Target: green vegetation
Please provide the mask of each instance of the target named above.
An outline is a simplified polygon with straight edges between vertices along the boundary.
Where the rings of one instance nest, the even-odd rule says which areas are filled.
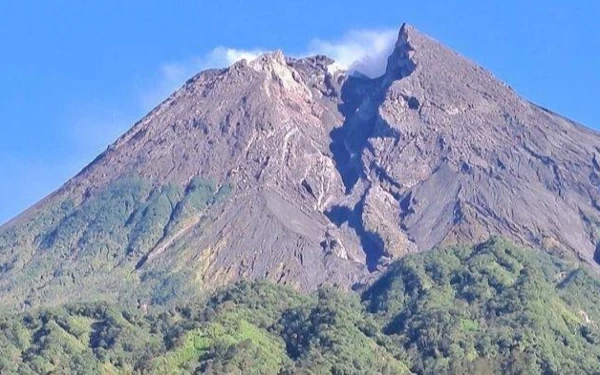
[[[103,301],[133,304],[139,299],[165,303],[200,286],[189,283],[189,275],[193,270],[193,263],[188,268],[170,264],[168,257],[158,257],[145,264],[150,254],[157,249],[181,252],[188,250],[183,246],[178,246],[188,230],[201,228],[209,207],[227,197],[230,187],[224,186],[218,187],[214,182],[196,178],[184,187],[172,184],[154,186],[149,181],[137,178],[122,179],[105,189],[95,192],[78,204],[68,201],[51,200],[38,216],[24,220],[0,232],[0,290],[0,308],[19,310],[40,306],[60,305],[73,300],[94,302]]]
[[[469,374],[476,373],[551,374],[600,373],[600,311],[599,282],[572,264],[529,250],[522,250],[496,239],[475,247],[453,247],[410,256],[393,264],[388,272],[361,293],[345,293],[329,287],[308,296],[264,282],[239,284],[217,293],[207,300],[169,307],[152,304],[147,308],[131,309],[108,303],[83,303],[0,318],[0,373],[161,374],[201,373],[314,374],[326,373],[341,374]]]
[[[0,320],[0,373],[78,373],[83,374],[106,373],[146,373],[159,374],[202,373],[254,373],[259,374],[300,373],[408,373],[407,368],[376,342],[376,338],[383,335],[365,322],[358,298],[342,294],[333,290],[324,290],[313,296],[304,296],[289,289],[264,283],[237,285],[216,295],[201,305],[193,305],[144,315],[140,310],[118,310],[104,303],[73,305],[23,316],[11,316]]]
[[[547,255],[518,249],[501,240],[496,239],[473,248],[456,247],[413,256],[395,264],[388,273],[364,294],[367,310],[374,315],[386,335],[399,347],[406,351],[412,370],[418,373],[541,373],[549,374],[598,373],[600,369],[600,342],[595,341],[599,332],[596,322],[600,322],[600,304],[594,303],[599,298],[589,299],[600,291],[600,283],[572,265]]]

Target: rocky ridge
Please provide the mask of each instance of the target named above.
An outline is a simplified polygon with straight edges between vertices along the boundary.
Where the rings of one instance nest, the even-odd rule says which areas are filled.
[[[166,269],[171,274],[186,271],[201,289],[210,289],[240,279],[267,279],[308,291],[326,283],[348,287],[368,281],[394,259],[443,244],[459,242],[476,243],[498,234],[520,244],[580,259],[593,266],[600,257],[595,251],[599,238],[600,136],[595,132],[525,100],[489,72],[406,24],[402,28],[384,75],[375,79],[328,70],[333,61],[324,55],[294,60],[277,51],[248,62],[243,60],[226,69],[205,71],[194,77],[122,136],[94,161],[58,191],[0,229],[0,289],[14,301],[43,300],[66,284],[62,275],[70,274],[74,290],[81,290],[80,281],[99,271],[88,267],[89,261],[101,256],[105,273],[120,275],[130,271],[140,284]],[[116,204],[124,216],[97,230],[86,224],[72,232],[59,250],[54,239],[68,219],[84,211],[117,183],[135,177],[150,186],[131,203]],[[123,244],[111,237],[115,228],[129,227],[150,216],[157,236],[124,234]],[[206,194],[220,197],[203,200],[201,205],[187,204],[200,188],[198,178],[215,183]],[[32,273],[30,291],[15,285],[14,274]],[[93,253],[85,236],[106,238],[106,247]],[[60,260],[59,268],[32,272],[33,265],[48,263],[50,258]],[[94,220],[116,210],[100,207]],[[148,208],[163,201],[160,215]],[[105,199],[115,203],[114,192]]]

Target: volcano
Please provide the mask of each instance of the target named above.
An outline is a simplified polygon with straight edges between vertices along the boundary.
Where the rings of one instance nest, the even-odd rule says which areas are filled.
[[[238,280],[266,279],[307,292],[326,284],[348,289],[370,282],[396,259],[442,245],[475,244],[499,235],[516,244],[579,260],[596,269],[600,258],[600,134],[530,102],[481,67],[406,24],[402,26],[384,75],[376,78],[334,69],[334,61],[326,56],[291,58],[278,51],[222,69],[200,72],[112,144],[86,168],[51,195],[0,228],[0,306],[13,309],[99,299],[163,302],[191,291],[210,291]]]

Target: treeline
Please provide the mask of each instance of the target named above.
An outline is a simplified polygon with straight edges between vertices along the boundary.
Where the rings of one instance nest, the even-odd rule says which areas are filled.
[[[176,374],[180,373],[335,374],[469,374],[478,373],[551,374],[600,373],[600,315],[599,282],[571,264],[549,256],[516,248],[501,240],[492,240],[475,247],[454,247],[410,256],[396,263],[376,282],[358,293],[345,293],[329,286],[309,296],[264,282],[238,284],[201,303],[165,310],[152,306],[147,309],[127,309],[103,303],[64,306],[60,308],[0,318],[0,374]]]

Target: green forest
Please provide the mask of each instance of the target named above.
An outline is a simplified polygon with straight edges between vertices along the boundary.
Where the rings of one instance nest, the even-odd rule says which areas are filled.
[[[0,374],[185,374],[189,373],[230,374],[471,374],[475,373],[556,374],[600,373],[600,312],[599,282],[575,264],[544,254],[515,247],[500,238],[472,247],[449,247],[409,256],[395,263],[376,282],[346,293],[333,286],[327,286],[310,295],[303,295],[289,288],[263,282],[241,283],[217,292],[207,299],[171,306],[120,306],[109,302],[73,304],[23,313],[11,313],[0,318]]]

